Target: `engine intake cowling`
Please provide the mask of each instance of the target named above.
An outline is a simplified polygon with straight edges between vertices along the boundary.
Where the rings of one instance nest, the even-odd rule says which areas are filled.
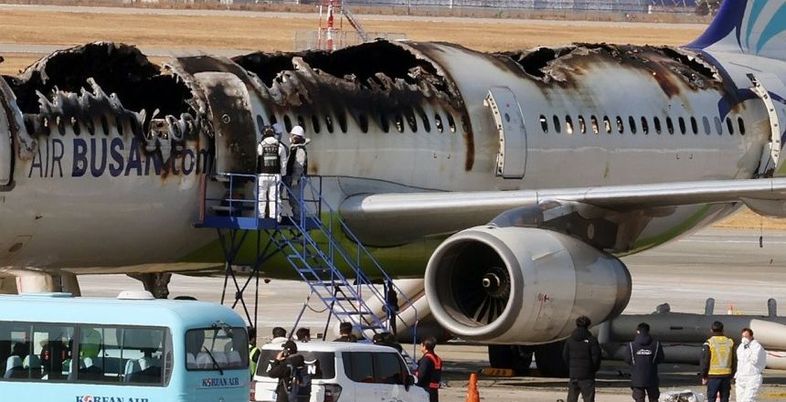
[[[631,277],[625,265],[618,259],[569,236],[548,230],[533,228],[481,226],[465,230],[450,237],[437,248],[427,266],[425,277],[425,290],[432,313],[438,322],[449,331],[460,338],[494,344],[532,344],[547,343],[568,336],[575,327],[575,318],[585,314],[596,324],[619,315],[627,305],[631,294]]]

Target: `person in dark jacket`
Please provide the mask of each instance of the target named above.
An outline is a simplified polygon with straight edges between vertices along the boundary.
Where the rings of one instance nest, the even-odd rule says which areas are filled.
[[[584,402],[595,402],[595,375],[601,364],[601,351],[598,341],[588,330],[592,322],[587,316],[581,316],[576,319],[576,328],[566,342],[563,351],[563,357],[569,368],[569,386],[567,402],[577,402],[579,393],[581,393]]]
[[[659,387],[658,366],[664,359],[664,352],[659,342],[654,340],[650,335],[650,326],[646,323],[640,323],[637,328],[637,334],[633,342],[630,342],[626,351],[625,360],[631,367],[631,386],[633,399],[637,402],[645,402],[645,393],[650,402],[657,402],[660,394]]]
[[[293,341],[289,340],[284,343],[282,350],[271,363],[270,367],[267,373],[269,377],[278,379],[278,384],[276,390],[276,402],[304,402],[302,401],[289,401],[288,393],[291,388],[292,372],[293,369],[299,369],[306,370],[306,366],[304,357],[297,353],[297,344]],[[310,398],[304,396],[296,399],[304,399],[305,402]],[[310,389],[308,393],[310,396]]]
[[[353,327],[351,323],[347,322],[341,322],[339,329],[340,337],[335,339],[334,338],[334,342],[348,342],[353,343],[358,341],[357,337],[352,333]]]

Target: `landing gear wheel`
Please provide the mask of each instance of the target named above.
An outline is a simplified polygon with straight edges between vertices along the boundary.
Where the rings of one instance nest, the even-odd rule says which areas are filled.
[[[492,368],[509,369],[513,369],[514,357],[513,353],[511,351],[512,346],[508,345],[488,345],[488,351],[490,367]]]
[[[545,345],[539,346],[535,349],[535,358],[538,369],[543,376],[550,377],[566,378],[569,374],[567,363],[563,359],[563,355],[562,354],[565,342],[561,341]]]
[[[532,361],[533,352],[530,347],[514,345],[490,345],[488,347],[490,367],[495,368],[512,369],[517,376],[525,375],[529,369]]]

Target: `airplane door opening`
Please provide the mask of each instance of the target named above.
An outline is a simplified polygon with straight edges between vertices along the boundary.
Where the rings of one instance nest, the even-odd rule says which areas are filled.
[[[220,72],[202,72],[194,75],[204,90],[209,103],[211,120],[215,133],[215,170],[216,174],[235,173],[252,174],[256,173],[256,134],[257,130],[251,112],[251,105],[249,93],[244,83],[233,74]]]
[[[0,190],[4,187],[10,185],[13,179],[12,175],[13,165],[13,156],[12,119],[15,117],[8,114],[11,108],[7,107],[2,103],[6,101],[7,95],[11,90],[6,91],[0,91],[0,180]],[[0,86],[5,84],[0,77]]]
[[[525,173],[527,152],[526,135],[523,113],[514,93],[507,87],[492,87],[483,103],[491,110],[499,135],[499,149],[496,162],[496,175],[508,179],[522,179]]]

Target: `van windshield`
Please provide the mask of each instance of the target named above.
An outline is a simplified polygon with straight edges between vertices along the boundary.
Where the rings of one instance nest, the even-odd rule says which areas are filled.
[[[303,356],[308,368],[309,373],[313,379],[331,379],[335,378],[335,354],[332,352],[315,352],[304,351],[297,353]],[[275,358],[279,351],[277,350],[263,349],[260,354],[257,369],[257,375],[266,377],[271,363]]]
[[[191,370],[207,370],[248,369],[248,342],[245,328],[239,327],[217,326],[212,328],[194,329],[186,331],[186,369]]]

